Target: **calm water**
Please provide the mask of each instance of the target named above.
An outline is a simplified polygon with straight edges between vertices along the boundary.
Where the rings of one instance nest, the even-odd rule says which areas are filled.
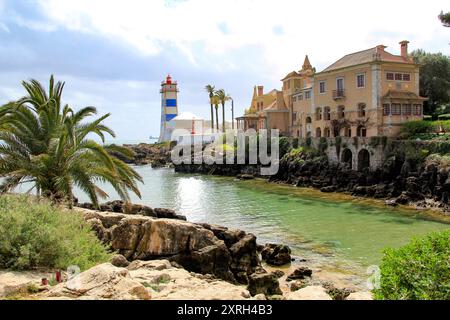
[[[258,238],[260,243],[271,242],[284,243],[290,245],[295,255],[327,262],[333,262],[341,265],[365,267],[372,264],[379,264],[383,247],[396,247],[406,243],[414,236],[420,236],[432,231],[450,229],[450,225],[423,218],[423,214],[416,210],[387,208],[375,201],[353,199],[347,196],[321,193],[315,190],[272,184],[261,181],[239,181],[232,178],[197,175],[176,174],[170,169],[154,169],[147,166],[136,168],[144,178],[145,184],[141,186],[142,199],[133,198],[133,202],[145,204],[154,207],[172,208],[188,217],[188,221],[213,223],[238,228],[254,233]],[[78,192],[79,201],[88,201],[87,197]],[[116,197],[111,193],[111,199]]]

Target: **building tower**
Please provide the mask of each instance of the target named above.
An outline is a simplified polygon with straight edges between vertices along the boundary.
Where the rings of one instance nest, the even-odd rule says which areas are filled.
[[[161,121],[159,142],[171,141],[171,135],[174,129],[175,129],[175,125],[173,121],[170,121],[178,115],[178,108],[177,95],[178,91],[177,86],[177,82],[172,80],[171,76],[169,74],[164,82],[161,83]]]

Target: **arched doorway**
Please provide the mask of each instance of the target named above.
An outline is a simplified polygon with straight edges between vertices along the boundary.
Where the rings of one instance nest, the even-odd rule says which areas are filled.
[[[346,164],[348,165],[350,169],[352,169],[353,155],[350,149],[347,148],[343,150],[341,158],[342,163]]]
[[[369,168],[370,166],[370,154],[368,150],[364,149],[363,149],[359,151],[358,156],[358,170],[360,171],[366,168]]]

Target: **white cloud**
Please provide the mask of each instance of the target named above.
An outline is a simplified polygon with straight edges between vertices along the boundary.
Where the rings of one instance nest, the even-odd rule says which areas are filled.
[[[379,0],[370,2],[354,0],[344,1],[308,1],[272,0],[194,0],[178,2],[159,0],[148,1],[144,0],[113,1],[105,0],[40,0],[41,5],[53,21],[70,29],[103,35],[122,40],[143,53],[151,55],[161,53],[167,43],[174,45],[182,50],[192,64],[198,64],[202,57],[197,57],[192,45],[201,43],[208,53],[226,57],[229,51],[248,45],[260,46],[266,65],[258,67],[268,69],[279,77],[300,65],[305,54],[309,54],[313,63],[321,69],[344,54],[384,43],[394,53],[398,51],[398,42],[406,38],[411,41],[412,48],[422,48],[437,51],[449,52],[448,41],[449,30],[441,26],[437,16],[442,9],[447,7],[447,2],[442,0],[428,2]],[[220,27],[226,21],[227,32],[223,33]],[[274,28],[284,32],[273,33]],[[237,63],[228,61],[224,65]]]

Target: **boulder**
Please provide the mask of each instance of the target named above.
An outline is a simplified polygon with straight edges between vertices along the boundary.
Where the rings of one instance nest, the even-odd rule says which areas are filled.
[[[57,285],[53,287],[48,291],[42,294],[41,297],[66,297],[76,299],[101,299],[124,300],[151,300],[151,294],[142,284],[137,281],[132,279],[127,269],[116,267],[109,263],[105,263],[94,267],[84,272],[77,275],[68,281]]]
[[[119,254],[115,254],[111,259],[111,263],[113,266],[120,267],[127,267],[130,263],[124,256]]]
[[[300,280],[304,279],[307,277],[311,277],[312,275],[312,270],[306,267],[297,267],[292,273],[288,275],[287,280],[287,281]]]
[[[289,300],[332,300],[332,298],[327,294],[325,289],[321,286],[309,286],[293,292],[291,292],[286,294],[286,299]]]
[[[268,273],[255,273],[249,276],[249,282],[247,288],[251,295],[254,296],[258,294],[263,294],[267,296],[276,295],[283,295],[279,285],[278,279],[272,274]]]
[[[266,262],[266,263],[270,265],[279,266],[287,264],[291,262],[291,251],[289,247],[285,245],[273,244],[266,244],[264,248],[261,252],[262,260]]]
[[[138,260],[150,260],[162,258],[166,258],[190,271],[205,274],[212,274],[219,278],[232,282],[237,281],[244,284],[248,284],[248,276],[257,271],[260,266],[260,262],[257,252],[256,237],[239,230],[228,229],[224,227],[197,224],[175,219],[160,219],[139,215],[131,215],[93,211],[80,209],[84,214],[86,220],[91,223],[97,235],[115,251],[129,261]]]

